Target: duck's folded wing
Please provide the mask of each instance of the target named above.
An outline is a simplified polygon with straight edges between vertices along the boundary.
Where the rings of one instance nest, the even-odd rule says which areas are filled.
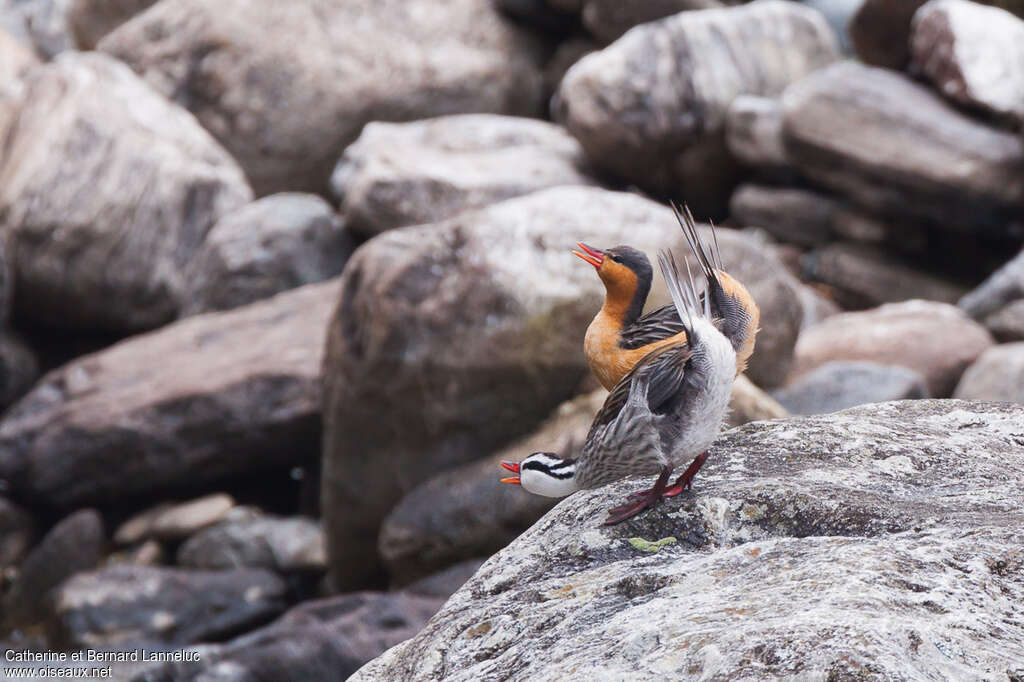
[[[667,405],[680,391],[684,382],[687,362],[691,356],[691,350],[687,344],[680,345],[654,351],[643,358],[612,389],[594,420],[591,430],[608,425],[617,418],[629,399],[631,384],[641,376],[647,384],[647,409],[653,414],[663,413]]]
[[[619,346],[626,350],[634,350],[670,337],[686,330],[673,304],[668,304],[647,313],[620,331]]]

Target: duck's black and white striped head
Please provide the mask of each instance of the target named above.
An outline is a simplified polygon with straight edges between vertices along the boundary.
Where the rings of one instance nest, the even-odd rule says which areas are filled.
[[[520,485],[529,492],[548,497],[564,497],[578,490],[576,479],[576,460],[562,458],[553,453],[545,452],[538,452],[530,455],[520,462],[502,462],[502,467],[518,475],[502,479],[502,482]]]

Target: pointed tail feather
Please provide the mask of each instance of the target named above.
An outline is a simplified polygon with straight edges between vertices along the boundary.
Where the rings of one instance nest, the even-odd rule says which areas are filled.
[[[673,254],[666,250],[660,250],[658,261],[670,295],[679,317],[682,322],[688,338],[692,345],[694,332],[693,319],[702,316],[711,318],[706,295],[703,313],[692,274],[688,262],[684,261],[688,276],[683,280]]]
[[[684,203],[682,211],[673,201],[672,207],[678,222],[689,245],[709,281],[717,282],[715,267],[722,269],[720,251],[718,250],[717,233],[712,225],[714,244],[714,249],[706,247],[700,238],[693,216],[689,208]]]

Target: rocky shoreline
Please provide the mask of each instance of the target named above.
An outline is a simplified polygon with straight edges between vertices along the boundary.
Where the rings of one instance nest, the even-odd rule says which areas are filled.
[[[1024,477],[1024,42],[1021,2],[911,1],[489,0],[375,2],[331,0],[0,0],[0,577],[0,645],[7,652],[107,652],[115,680],[342,679],[369,662],[356,679],[532,677],[635,676],[898,678],[926,675],[1021,680],[1022,545],[1013,535]],[[539,450],[578,451],[604,394],[588,374],[581,340],[604,295],[599,279],[568,252],[576,242],[687,252],[667,200],[686,201],[704,222],[714,220],[725,268],[748,285],[762,312],[756,352],[734,390],[730,420],[693,491],[619,529],[597,531],[596,518],[636,481],[554,502],[499,486],[497,462]],[[151,653],[149,660],[113,660],[126,651]],[[657,281],[648,306],[669,300]]]

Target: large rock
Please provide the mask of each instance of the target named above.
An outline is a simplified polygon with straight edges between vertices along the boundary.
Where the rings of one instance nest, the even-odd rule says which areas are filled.
[[[607,43],[614,41],[632,27],[659,19],[684,11],[722,8],[727,4],[718,0],[633,0],[629,3],[618,0],[586,0],[583,6],[581,15],[583,26],[598,40]]]
[[[1024,249],[1013,258],[997,270],[976,288],[960,299],[957,305],[976,320],[996,312],[1014,302],[1024,298]]]
[[[396,644],[414,635],[441,606],[443,599],[396,593],[361,592],[315,601],[308,601],[292,609],[274,623],[221,645],[206,647],[198,661],[168,663],[137,678],[146,682],[202,682],[208,680],[232,680],[238,682],[255,682],[259,680],[301,680],[305,682],[332,682],[345,679],[362,665]]]
[[[2,584],[3,574],[9,567],[17,565],[26,555],[36,536],[36,523],[28,511],[4,497],[0,497],[0,584]]]
[[[1024,205],[1024,141],[1017,135],[993,129],[957,111],[929,89],[900,74],[849,62],[833,65],[793,85],[783,94],[784,132],[788,157],[803,174],[884,215],[911,215],[930,219],[947,229],[967,229],[962,227],[1005,234]]]
[[[70,0],[67,20],[76,42],[81,49],[93,49],[103,37],[132,17],[154,4],[157,0]]]
[[[750,184],[743,184],[734,192],[730,200],[730,216],[732,221],[742,226],[762,228],[781,241],[804,246],[819,246],[831,243],[839,237],[865,242],[881,242],[887,235],[885,224],[851,208],[844,202],[814,191],[796,188],[781,188]]]
[[[835,293],[836,298],[843,307],[849,309],[873,307],[884,303],[915,299],[932,300],[955,304],[965,292],[965,288],[953,282],[905,263],[891,253],[891,249],[873,248],[863,245],[836,243],[806,253],[802,259],[804,279],[829,285]]]
[[[895,400],[928,398],[929,394],[923,376],[918,372],[901,366],[885,365],[863,361],[837,361],[826,363],[802,376],[791,384],[774,392],[774,397],[792,413],[804,415],[829,413],[864,404],[886,402]]]
[[[283,518],[267,516],[234,520],[230,518],[198,533],[182,544],[177,553],[177,564],[186,567],[217,570],[231,568],[263,568],[280,573],[322,573],[327,565],[322,531],[319,522],[306,518]]]
[[[628,522],[609,528],[600,526],[607,508],[650,481],[632,480],[572,495],[483,567],[419,633],[361,669],[351,680],[412,679],[478,680],[546,678],[580,682],[598,679],[1014,679],[1024,657],[1024,578],[1019,533],[1024,517],[1019,498],[1024,479],[1024,408],[1009,405],[947,401],[912,401],[857,408],[833,415],[748,425],[730,432],[715,445],[692,493],[683,494]]]
[[[782,112],[778,99],[753,95],[739,95],[728,105],[725,117],[725,139],[728,150],[734,157],[745,165],[750,166],[761,172],[766,172],[778,176],[786,177],[792,173],[786,153],[782,135]]]
[[[47,618],[53,605],[51,601],[51,591],[76,573],[89,570],[98,565],[104,549],[105,537],[103,522],[98,512],[92,509],[83,509],[63,519],[55,525],[31,551],[20,566],[17,579],[3,599],[2,605],[3,621],[8,626],[25,626],[35,624]]]
[[[223,310],[254,302],[297,287],[322,281],[340,274],[354,247],[351,237],[328,203],[318,196],[296,193],[283,193],[261,199],[224,216],[213,227],[186,270],[186,290],[182,312],[186,315],[215,310]]]
[[[79,574],[64,583],[54,594],[55,616],[51,626],[55,640],[68,647],[125,649],[137,644],[154,643],[178,645],[224,638],[266,622],[286,608],[287,585],[271,572],[261,570],[199,571],[143,566],[117,565],[92,572]]]
[[[996,339],[1002,342],[1019,341],[1024,341],[1024,299],[1017,299],[997,311],[985,316],[981,321]]]
[[[408,120],[457,112],[488,112],[530,115],[540,110],[542,45],[535,37],[502,18],[489,1],[455,0],[440,5],[430,0],[324,2],[320,0],[225,0],[212,4],[203,0],[172,0],[161,2],[118,28],[101,41],[98,48],[125,61],[164,94],[190,109],[241,163],[259,195],[286,190],[324,191],[339,150],[355,138],[364,124],[374,120]]]
[[[591,269],[575,261],[568,251],[578,239],[599,245],[629,243],[653,255],[658,247],[673,246],[680,255],[687,251],[671,210],[636,196],[591,188],[565,187],[540,191],[438,224],[387,232],[360,247],[346,267],[340,302],[330,327],[325,368],[325,440],[323,470],[323,511],[332,576],[338,589],[361,585],[374,569],[378,525],[396,501],[424,478],[478,457],[529,431],[570,395],[587,370],[581,346],[585,331],[603,299],[603,287]],[[781,383],[787,372],[802,313],[794,283],[780,263],[739,234],[720,229],[718,237],[724,263],[747,285],[762,308],[762,329],[750,371],[752,380],[766,388]]]
[[[994,343],[986,330],[949,304],[916,300],[884,305],[872,310],[835,315],[801,333],[795,351],[794,376],[799,376],[832,361],[867,361],[910,368],[919,372],[925,379],[930,395],[940,397],[949,396],[965,369]]]
[[[904,69],[910,59],[910,51],[909,42],[912,18],[917,10],[927,0],[865,0],[852,18],[847,27],[857,56],[867,64],[898,70]]]
[[[13,237],[19,306],[27,316],[58,326],[114,331],[127,331],[155,327],[172,319],[180,309],[184,267],[218,216],[251,200],[251,192],[238,166],[186,111],[167,102],[123,65],[101,54],[70,53],[31,72],[26,84],[25,102],[8,136],[0,179],[0,218]]]
[[[954,396],[958,398],[1024,403],[1024,341],[994,346],[981,355],[965,372],[956,389]]]
[[[28,47],[23,44],[0,27],[0,90],[11,88],[12,82],[22,77],[29,68],[37,64],[38,60]]]
[[[249,474],[265,468],[298,466],[317,452],[320,433],[320,377],[325,331],[337,290],[337,281],[304,287],[234,311],[193,317],[78,359],[44,377],[36,388],[6,413],[0,425],[0,479],[7,479],[16,496],[59,507],[144,495],[173,486],[194,486],[233,474]]]
[[[74,49],[76,45],[69,24],[69,13],[72,0],[0,0],[0,20],[4,28],[32,47],[43,57],[50,58],[64,51]]]
[[[39,376],[39,361],[32,349],[27,346],[20,338],[6,329],[0,328],[0,410],[4,409],[26,393]]]
[[[340,206],[349,228],[364,234],[373,235],[395,227],[436,222],[453,216],[465,209],[476,208],[555,185],[593,183],[583,171],[586,165],[580,145],[560,127],[543,121],[498,115],[466,114],[401,124],[370,123],[357,140],[347,147],[332,176],[332,191],[341,199]]]
[[[604,50],[586,56],[571,68],[561,83],[557,115],[581,143],[589,158],[598,166],[650,191],[684,195],[698,214],[722,212],[736,173],[735,163],[724,148],[725,112],[733,99],[742,94],[776,96],[789,84],[837,59],[837,40],[820,13],[791,2],[768,1],[735,8],[682,13],[636,28]]]
[[[1003,9],[983,6],[966,0],[931,0],[919,9],[914,17],[910,43],[914,62],[945,96],[960,104],[983,109],[1020,124],[1024,122],[1024,22]]]

